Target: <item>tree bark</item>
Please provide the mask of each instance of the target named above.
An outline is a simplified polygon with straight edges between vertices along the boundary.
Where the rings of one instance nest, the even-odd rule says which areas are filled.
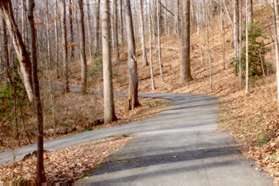
[[[123,12],[123,0],[120,0],[120,25],[121,39],[121,44],[123,44],[125,40],[124,31],[124,27]]]
[[[239,0],[234,0],[234,48],[235,58],[238,59],[239,53]]]
[[[125,0],[125,5],[126,25],[127,34],[128,48],[128,63],[129,79],[129,83],[128,102],[128,108],[129,110],[133,110],[138,106],[140,105],[138,98],[138,76],[137,67],[136,54],[135,41],[133,25],[132,15],[131,11],[130,0]]]
[[[23,41],[22,36],[19,31],[18,27],[17,27],[13,13],[11,0],[0,0],[0,10],[5,21],[10,35],[13,40],[13,44],[16,51],[17,57],[19,61],[21,75],[24,86],[27,93],[28,98],[30,102],[33,102],[34,96],[32,84],[32,67],[29,55],[28,54],[26,47]]]
[[[180,75],[181,81],[182,83],[189,82],[193,80],[191,73],[191,69],[190,54],[191,44],[190,39],[191,41],[190,34],[191,29],[190,22],[191,17],[190,10],[190,0],[187,0],[183,3],[185,3],[185,7],[183,19],[182,23],[183,27],[182,31],[183,30],[186,30],[181,33],[181,58]]]
[[[253,16],[254,18],[253,14],[254,16],[253,0],[248,0],[247,5],[247,20],[249,23],[253,23]]]
[[[113,28],[113,45],[114,51],[116,55],[116,61],[119,62],[119,54],[120,56],[119,49],[118,32],[118,10],[117,12],[118,6],[118,0],[113,0],[113,24],[112,22]]]
[[[90,6],[90,0],[87,0],[87,28],[88,32],[87,30],[88,38],[88,45],[90,61],[91,63],[93,59],[92,42],[92,35],[93,37],[92,30],[91,16],[90,11],[91,13]]]
[[[83,0],[79,0],[80,18],[80,23],[81,37],[80,35],[81,41],[81,76],[81,90],[82,94],[86,94],[87,90],[87,64],[86,47],[85,29],[84,18],[84,13],[83,4],[84,6]]]
[[[37,31],[35,27],[34,16],[34,12],[35,4],[34,0],[29,0],[29,12],[28,17],[31,30],[31,45],[32,67],[33,88],[34,92],[34,104],[37,122],[38,131],[37,154],[37,183],[40,185],[46,181],[46,179],[44,171],[44,156],[43,158],[44,150],[44,143],[43,116],[42,105],[40,95],[40,90],[38,77],[37,70]]]
[[[252,18],[250,13],[249,10],[250,12],[249,2],[251,2],[251,0],[246,0],[246,67],[245,84],[245,93],[248,94],[249,92],[249,29],[251,22],[251,18]]]
[[[70,35],[70,43],[71,41],[70,46],[71,46],[70,49],[70,54],[72,61],[74,58],[75,54],[74,39],[74,35],[73,20],[73,5],[72,0],[69,0],[69,19]]]
[[[225,29],[224,24],[225,24],[224,17],[223,18],[224,14],[223,9],[221,9],[220,16],[221,27],[222,47],[222,56],[223,64],[223,68],[226,69],[226,45],[225,33]]]
[[[242,76],[243,78],[242,72],[243,74],[242,63],[242,46],[243,48],[242,39],[243,34],[242,31],[242,26],[243,28],[242,23],[243,23],[242,19],[243,21],[242,16],[242,5],[243,3],[242,2],[244,1],[240,0],[239,1],[239,19],[240,17],[239,26],[239,54],[238,58],[239,64],[239,74],[240,86],[242,86],[242,80],[243,82]]]
[[[145,43],[146,43],[145,40],[145,31],[144,16],[144,3],[143,1],[145,0],[140,0],[140,20],[141,34],[141,38],[142,54],[142,61],[145,66],[149,65],[148,64],[147,55]]]
[[[101,45],[100,36],[101,31],[100,28],[100,14],[101,4],[101,0],[97,0],[96,15],[96,34],[95,38],[96,36],[95,41],[96,43],[95,44],[96,50],[95,55],[100,53],[100,49]]]
[[[180,0],[176,0],[176,14],[175,18],[176,26],[176,33],[179,34],[180,34]]]
[[[149,5],[149,20],[148,18],[149,24],[149,42],[150,52],[149,50],[150,56],[150,62],[149,60],[150,64],[149,66],[150,68],[151,88],[153,90],[155,90],[156,87],[155,86],[154,74],[153,69],[153,57],[152,50],[153,52],[152,47],[153,38],[152,27],[153,29],[152,24],[152,12],[150,3]]]
[[[276,75],[277,91],[277,102],[279,105],[279,13],[278,0],[273,0],[274,12],[275,28],[275,38],[276,40],[275,45],[276,63]]]
[[[102,45],[103,65],[103,73],[104,93],[104,121],[105,123],[109,123],[117,119],[115,115],[114,99],[113,90],[112,74],[111,49],[111,38],[110,25],[110,21],[109,14],[110,16],[109,5],[109,0],[103,0],[102,3]]]
[[[58,4],[57,0],[55,0],[55,18],[54,22],[55,30],[55,55],[56,71],[56,76],[58,79],[60,75],[59,74],[59,40],[58,36],[59,38],[58,27],[58,16],[59,18],[58,13]]]
[[[156,0],[156,4],[157,16],[157,47],[158,59],[158,63],[160,72],[160,76],[162,83],[163,81],[163,67],[161,57],[162,57],[161,48],[161,11],[160,0]]]
[[[22,0],[21,2],[22,6],[21,19],[21,32],[24,44],[25,43],[27,42],[27,36],[26,23],[26,19],[27,15],[26,17],[27,9],[26,0]]]
[[[49,0],[45,0],[46,4],[45,3],[46,7],[46,32],[47,48],[47,61],[48,65],[51,65],[51,47],[50,38],[49,23],[50,25],[49,16]]]
[[[67,29],[66,6],[66,0],[62,0],[63,6],[63,38],[63,48],[64,50],[63,55],[63,59],[64,81],[64,92],[66,93],[70,92],[69,85],[69,75],[68,64],[69,60],[68,59],[68,50]]]

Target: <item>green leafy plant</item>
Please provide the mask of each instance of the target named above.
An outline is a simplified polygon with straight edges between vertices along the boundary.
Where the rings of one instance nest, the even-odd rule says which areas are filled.
[[[11,77],[11,82],[1,82],[0,85],[0,113],[3,115],[9,114],[15,106],[19,107],[23,107],[27,105],[28,104],[28,100],[26,94],[23,83],[22,82],[19,74],[17,70],[19,68],[13,67],[15,68],[10,69]],[[16,66],[18,64],[16,60],[15,63]]]
[[[270,139],[269,139],[267,135],[262,133],[263,134],[259,134],[257,137],[257,142],[256,140],[257,146],[259,146],[260,147],[268,143]]]
[[[91,67],[89,71],[89,75],[92,76],[96,76],[102,74],[102,67],[103,69],[102,60],[102,56],[96,56],[93,61],[93,65]]]
[[[272,67],[265,59],[265,54],[271,50],[269,47],[267,47],[264,41],[267,37],[261,27],[255,23],[252,23],[249,27],[249,76],[252,77],[257,77],[261,76],[266,75],[271,72],[272,72]],[[232,64],[234,65],[236,74],[239,75],[239,65],[241,65],[242,71],[241,77],[245,77],[246,61],[246,46],[243,46],[242,49],[241,57],[241,61],[238,59],[234,57],[232,60]],[[242,35],[243,35],[242,41],[245,41],[245,30],[244,30]]]

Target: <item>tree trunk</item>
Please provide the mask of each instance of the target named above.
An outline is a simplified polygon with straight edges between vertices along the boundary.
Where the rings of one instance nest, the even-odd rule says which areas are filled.
[[[235,58],[238,59],[239,51],[239,0],[234,0],[234,50]]]
[[[278,0],[273,0],[274,12],[275,16],[274,14],[275,24],[275,37],[276,41],[275,43],[276,61],[276,74],[277,90],[277,102],[279,105],[279,13]]]
[[[163,67],[161,59],[162,55],[161,50],[161,11],[160,0],[156,0],[156,4],[157,16],[157,45],[158,61],[160,73],[160,77],[162,82],[163,82]]]
[[[133,26],[132,14],[131,11],[130,0],[126,0],[125,6],[126,22],[127,35],[128,47],[128,62],[129,80],[129,84],[128,103],[128,109],[131,110],[135,110],[133,109],[140,105],[139,103],[138,96],[138,75],[137,68],[136,53],[135,42]]]
[[[26,0],[22,0],[21,2],[22,6],[21,19],[21,25],[22,23],[21,28],[21,32],[24,44],[25,43],[27,42],[27,36],[26,23],[26,19],[27,15],[26,17],[27,9]]]
[[[81,33],[80,31],[81,37],[80,35],[81,41],[81,60],[81,90],[82,94],[86,94],[87,90],[87,63],[86,50],[85,41],[86,43],[85,34],[85,30],[84,17],[83,0],[79,0],[80,18],[80,27]]]
[[[239,19],[240,17],[239,26],[239,54],[238,58],[239,64],[239,72],[240,86],[242,86],[242,79],[243,81],[242,76],[243,78],[242,71],[243,71],[242,66],[242,46],[243,48],[242,39],[242,26],[243,28],[242,23],[243,23],[242,19],[243,21],[242,16],[242,2],[244,1],[240,0],[239,1]]]
[[[222,47],[222,56],[223,64],[223,68],[226,69],[226,45],[225,33],[225,29],[224,25],[225,23],[223,15],[224,17],[224,13],[222,9],[221,8],[220,17],[221,27]]]
[[[113,24],[112,22],[113,28],[113,45],[114,51],[116,55],[116,62],[119,62],[119,55],[120,55],[119,51],[118,34],[118,10],[117,12],[118,7],[118,3],[117,1],[119,0],[113,0]]]
[[[69,0],[69,19],[70,35],[70,43],[71,41],[70,46],[71,46],[70,49],[71,49],[70,52],[71,59],[73,60],[75,55],[74,38],[74,34],[73,21],[73,5],[72,0]]]
[[[254,13],[253,6],[253,0],[248,0],[247,5],[247,20],[249,23],[253,23],[253,17]]]
[[[233,24],[233,20],[229,10],[227,6],[226,0],[223,0],[222,2],[225,10],[228,18],[231,24],[232,26]]]
[[[100,12],[101,4],[101,0],[97,0],[96,15],[96,34],[95,38],[96,36],[95,40],[96,44],[95,42],[96,47],[95,45],[96,50],[95,55],[100,53],[100,49],[101,45],[100,36],[101,31],[100,28]]]
[[[193,80],[191,73],[190,53],[191,45],[190,47],[191,44],[190,39],[191,41],[190,34],[191,29],[190,26],[190,21],[191,17],[190,10],[190,0],[187,0],[183,3],[185,3],[185,7],[183,19],[182,23],[183,27],[182,31],[183,30],[184,30],[181,34],[181,62],[180,73],[181,82],[184,83]]]
[[[109,14],[110,16],[109,5],[109,0],[103,0],[102,3],[102,45],[103,65],[103,73],[104,93],[104,121],[105,123],[109,123],[117,119],[115,115],[114,99],[113,92],[112,72],[111,51],[111,38],[110,25],[110,21]]]
[[[125,41],[124,31],[124,27],[123,12],[123,0],[120,0],[120,23],[121,37],[121,43],[122,45]]]
[[[48,65],[51,65],[51,47],[50,38],[49,23],[50,25],[49,16],[49,2],[50,1],[46,0],[46,32],[47,48],[47,61]]]
[[[249,92],[249,29],[251,22],[251,15],[249,11],[250,11],[249,4],[250,0],[246,0],[246,73],[245,78],[246,76],[245,81],[245,93],[248,94]]]
[[[70,92],[69,85],[69,78],[68,61],[68,50],[67,29],[66,6],[66,0],[62,0],[63,6],[63,38],[63,49],[64,47],[63,57],[64,77],[64,92],[66,93]]]
[[[91,14],[90,5],[90,0],[87,0],[87,28],[88,32],[87,30],[88,36],[88,45],[89,53],[90,61],[91,63],[93,59],[92,42],[92,35],[93,37],[92,30],[91,16],[90,12]]]
[[[176,26],[176,33],[179,34],[180,34],[180,0],[176,0],[176,14],[175,18]]]
[[[34,16],[34,12],[35,4],[34,0],[29,0],[29,13],[28,17],[31,30],[31,45],[32,67],[33,88],[34,92],[34,107],[37,118],[38,135],[37,150],[37,181],[39,185],[42,185],[46,180],[45,174],[44,171],[44,156],[43,158],[44,150],[44,136],[43,125],[44,127],[43,120],[43,114],[41,101],[40,94],[40,90],[38,77],[37,70],[37,32],[35,27]]]
[[[145,66],[149,65],[148,64],[147,55],[145,43],[146,43],[145,40],[145,31],[144,16],[144,3],[143,1],[145,0],[140,0],[140,22],[141,32],[141,36],[142,52],[142,61]]]
[[[151,86],[152,90],[155,90],[155,83],[153,69],[153,57],[152,50],[153,52],[152,47],[153,38],[152,27],[153,29],[152,24],[152,12],[150,3],[149,6],[149,20],[148,18],[149,24],[149,39],[150,37],[149,41],[150,45],[149,44],[150,48],[150,62],[149,60],[150,64],[149,66],[150,68],[150,74]]]
[[[56,76],[58,79],[60,75],[59,74],[59,40],[58,36],[59,38],[58,29],[58,16],[59,18],[58,13],[58,4],[57,0],[55,0],[55,18],[54,22],[55,30],[55,55],[56,71]]]
[[[6,1],[2,0],[0,0],[0,9],[7,26],[7,28],[13,41],[14,47],[16,51],[19,62],[21,75],[24,86],[28,96],[29,101],[33,103],[34,95],[32,87],[32,67],[29,55],[28,54],[26,47],[24,43],[21,35],[15,21],[14,14],[13,16],[12,4],[10,0]]]

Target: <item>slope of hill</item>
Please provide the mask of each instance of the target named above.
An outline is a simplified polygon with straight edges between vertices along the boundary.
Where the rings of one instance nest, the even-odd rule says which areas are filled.
[[[180,49],[179,38],[176,36],[164,36],[162,39],[162,59],[164,74],[164,81],[162,82],[160,78],[157,57],[153,62],[154,67],[156,90],[153,92],[172,92],[211,95],[219,97],[220,107],[220,114],[219,118],[220,130],[224,130],[230,132],[239,143],[243,144],[243,151],[248,157],[256,160],[259,167],[267,171],[275,177],[279,176],[279,120],[278,107],[276,103],[276,89],[275,74],[271,73],[263,77],[253,78],[251,81],[251,90],[249,95],[245,95],[244,89],[234,72],[234,68],[230,61],[234,54],[231,46],[232,36],[232,30],[229,24],[226,28],[226,42],[225,46],[226,50],[225,62],[227,67],[225,70],[222,55],[222,37],[219,26],[218,19],[216,19],[210,29],[210,39],[209,43],[212,57],[212,64],[209,64],[205,52],[205,44],[202,34],[196,33],[192,35],[192,54],[191,61],[194,80],[188,84],[183,84],[179,83],[179,63]],[[266,60],[271,64],[275,73],[275,57],[272,40],[273,28],[270,20],[272,20],[272,9],[269,7],[256,6],[255,20],[263,29],[267,37],[266,42],[271,49],[266,56]],[[140,91],[147,92],[152,92],[149,72],[150,68],[145,66],[141,62],[141,55],[139,55],[138,60],[140,83]],[[127,78],[120,75],[126,74],[126,64],[122,62],[114,67],[120,69],[120,72],[115,80],[116,88],[124,91],[127,87]],[[156,50],[153,50],[152,56],[157,55]],[[212,87],[211,89],[210,78],[212,82]],[[141,54],[140,49],[137,54]]]

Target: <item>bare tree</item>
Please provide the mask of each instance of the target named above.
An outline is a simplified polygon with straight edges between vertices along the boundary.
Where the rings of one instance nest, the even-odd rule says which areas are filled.
[[[220,14],[220,22],[221,28],[220,26],[222,41],[222,56],[223,64],[223,68],[226,69],[226,44],[225,33],[225,29],[224,24],[225,26],[224,15],[224,11],[221,7]]]
[[[26,16],[27,12],[27,5],[26,0],[21,0],[22,9],[21,10],[21,30],[23,41],[24,42],[28,41],[27,40],[27,35],[26,22],[27,14]]]
[[[190,28],[190,21],[191,17],[190,10],[190,0],[186,0],[184,3],[185,7],[184,14],[182,22],[182,29],[183,27],[181,34],[181,60],[180,73],[181,82],[184,83],[193,80],[191,73],[190,53],[190,42],[191,38],[190,34],[191,29]]]
[[[247,3],[247,21],[250,23],[254,22],[253,21],[254,10],[253,5],[253,0],[248,0]]]
[[[176,13],[175,17],[176,27],[176,33],[178,33],[179,35],[180,31],[180,0],[176,0]]]
[[[161,11],[160,0],[156,0],[156,5],[157,21],[157,48],[158,58],[158,62],[159,66],[160,74],[161,81],[163,81],[163,67],[161,57],[162,59],[161,46]]]
[[[278,0],[273,0],[274,11],[275,27],[275,37],[276,41],[275,44],[276,62],[276,74],[277,90],[277,103],[279,103],[279,13]]]
[[[109,14],[110,16],[109,4],[109,0],[103,0],[102,2],[102,6],[101,10],[102,14],[102,45],[103,65],[103,73],[104,93],[104,121],[105,123],[109,123],[112,121],[117,119],[115,113],[114,101],[113,88],[112,76],[111,47],[111,38],[110,25],[110,21]]]
[[[246,0],[246,37],[245,35],[246,39],[246,55],[245,53],[246,57],[246,63],[245,67],[246,65],[245,86],[245,93],[248,94],[249,92],[249,30],[251,29],[249,29],[251,25],[250,25],[252,20],[251,9],[251,0]]]
[[[93,27],[92,29],[91,15],[90,0],[87,0],[87,29],[88,39],[88,43],[89,55],[91,63],[93,59],[92,43],[92,35],[93,37],[92,31]]]
[[[234,0],[234,46],[235,54],[235,58],[238,59],[239,51],[239,0]]]
[[[44,137],[43,116],[42,105],[40,95],[40,89],[37,70],[37,31],[35,25],[34,16],[34,12],[35,4],[34,0],[29,0],[29,12],[28,17],[31,30],[31,43],[32,75],[33,80],[34,100],[34,104],[36,115],[38,131],[37,154],[37,181],[39,185],[42,185],[46,180],[45,174],[44,171],[44,156],[43,158],[44,150]]]
[[[121,40],[121,44],[125,43],[124,42],[125,37],[124,34],[124,20],[123,16],[124,18],[123,13],[123,0],[120,0],[120,5],[118,6],[120,6],[119,10],[120,24],[120,28]]]
[[[64,49],[63,56],[63,64],[64,84],[64,90],[66,93],[70,91],[69,86],[69,76],[68,61],[69,63],[68,56],[68,41],[67,36],[68,38],[67,29],[67,20],[66,15],[67,17],[66,10],[66,0],[62,0],[63,6],[63,30],[63,49]]]
[[[118,33],[118,10],[117,12],[118,8],[118,0],[113,0],[113,14],[112,19],[113,17],[112,21],[113,20],[112,24],[113,26],[112,25],[113,31],[113,45],[114,51],[116,55],[116,60],[118,63],[119,59],[119,54],[120,56],[119,50]]]
[[[81,59],[82,57],[81,64],[81,90],[83,94],[86,94],[87,90],[87,62],[86,49],[85,42],[86,44],[85,33],[84,15],[83,2],[83,0],[79,0],[80,17],[81,37],[80,35],[81,41]]]
[[[140,20],[141,34],[141,38],[142,54],[142,61],[145,66],[149,65],[148,64],[147,55],[145,43],[146,43],[145,40],[145,31],[144,16],[144,0],[140,0]]]
[[[98,54],[100,52],[99,50],[101,46],[100,37],[100,32],[101,34],[100,27],[100,16],[101,0],[97,0],[96,13],[96,29],[95,44],[96,52],[94,53]]]
[[[54,22],[55,26],[54,24],[55,28],[55,55],[56,71],[56,75],[58,79],[59,77],[59,41],[58,26],[58,2],[59,1],[55,0],[55,15]]]
[[[128,46],[128,60],[129,86],[128,105],[129,110],[133,110],[135,108],[140,105],[138,98],[138,74],[137,69],[136,52],[135,41],[133,25],[132,13],[131,12],[130,0],[125,0],[125,11],[127,36]]]
[[[150,50],[149,48],[150,61],[149,59],[150,65],[149,63],[150,70],[151,86],[152,90],[155,90],[155,82],[154,78],[153,65],[153,56],[152,52],[153,52],[152,48],[153,36],[152,23],[152,19],[151,6],[149,3],[149,20],[148,18],[149,24],[149,46]]]
[[[68,5],[69,13],[69,19],[70,35],[70,43],[71,41],[70,46],[71,46],[70,49],[70,54],[72,61],[74,58],[75,53],[74,40],[74,35],[73,20],[73,4],[72,0],[69,0],[69,7]]]
[[[19,62],[21,75],[23,83],[29,99],[32,103],[33,102],[34,96],[32,84],[32,67],[29,55],[28,54],[26,47],[23,41],[22,37],[16,24],[12,8],[12,5],[11,0],[0,0],[0,10],[3,17],[5,21],[10,35],[13,40],[14,47],[16,51]]]

